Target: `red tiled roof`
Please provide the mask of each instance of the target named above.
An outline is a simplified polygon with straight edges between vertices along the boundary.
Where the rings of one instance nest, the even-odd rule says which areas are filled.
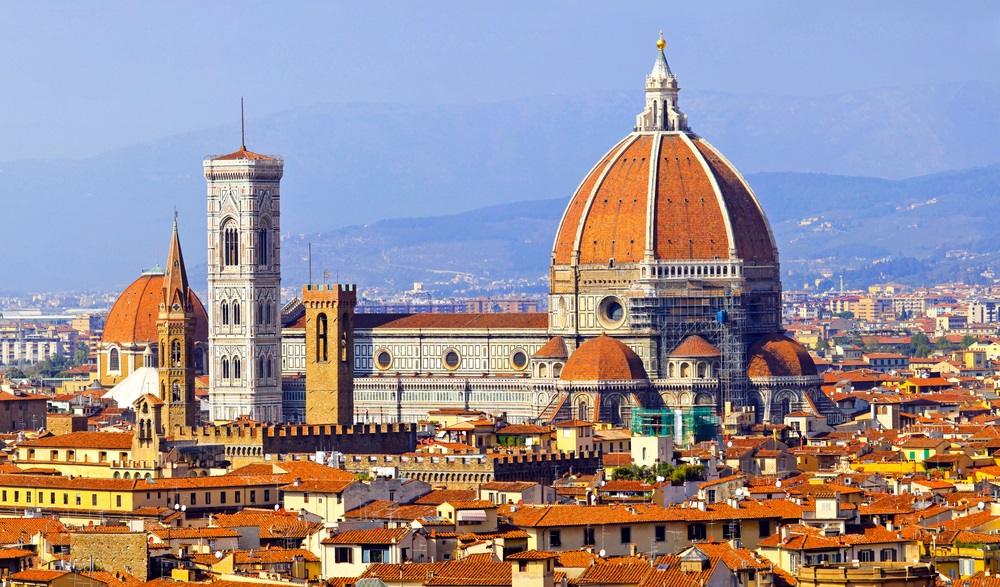
[[[276,161],[275,157],[255,153],[247,150],[245,146],[241,146],[237,151],[224,155],[212,158],[212,161],[235,160],[259,160]]]
[[[770,334],[763,336],[753,343],[749,351],[747,373],[751,377],[815,376],[817,372],[815,365],[808,353],[802,345],[780,334]]]
[[[390,544],[398,541],[404,537],[410,532],[410,528],[397,528],[393,529],[379,528],[366,530],[350,530],[333,536],[322,541],[323,544]]]
[[[721,356],[720,350],[698,335],[690,335],[683,340],[677,347],[667,355],[671,357],[714,357]]]
[[[380,329],[460,329],[464,330],[487,329],[532,329],[545,330],[548,326],[548,315],[544,313],[430,313],[426,314],[356,314],[355,319],[355,330]]]
[[[603,333],[601,335],[582,344],[571,355],[560,375],[560,379],[564,381],[619,381],[648,379],[641,358],[627,345]]]
[[[102,335],[102,342],[133,343],[149,343],[158,341],[156,325],[162,296],[164,274],[144,274],[137,279],[118,297],[108,315]],[[195,332],[194,341],[208,341],[208,318],[204,307],[193,290],[189,290],[189,302],[194,309],[195,319]]]
[[[568,358],[569,354],[567,347],[563,338],[559,336],[556,336],[551,339],[532,356],[535,358]]]
[[[31,448],[91,448],[98,449],[105,448],[111,450],[124,450],[131,449],[133,440],[133,432],[97,432],[81,431],[58,435],[54,435],[34,440],[22,442],[19,446]]]

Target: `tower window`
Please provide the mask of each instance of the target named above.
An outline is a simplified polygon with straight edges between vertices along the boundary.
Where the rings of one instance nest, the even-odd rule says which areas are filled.
[[[239,357],[233,357],[233,378],[237,380],[241,378],[241,362]]]
[[[265,377],[269,380],[272,376],[272,366],[274,362],[274,358],[269,356],[265,362]]]
[[[257,303],[257,309],[256,324],[260,325],[264,323],[264,306],[263,302],[259,301]]]
[[[316,334],[316,362],[328,362],[328,321],[325,313],[321,313],[317,315]]]
[[[229,325],[229,306],[227,302],[223,301],[220,306],[221,324],[224,325]]]
[[[120,357],[118,349],[112,348],[109,353],[109,371],[120,371]]]
[[[268,223],[265,221],[258,230],[257,249],[258,265],[268,265],[270,262],[270,232]]]
[[[235,221],[229,220],[224,223],[222,231],[223,251],[223,265],[227,267],[239,265],[239,233]]]
[[[239,303],[234,301],[232,310],[233,318],[233,324],[237,326],[241,325],[241,307]]]
[[[221,359],[221,371],[223,379],[228,379],[230,376],[230,367],[229,360],[226,356]]]
[[[178,340],[171,343],[171,365],[175,367],[181,367],[181,346]]]

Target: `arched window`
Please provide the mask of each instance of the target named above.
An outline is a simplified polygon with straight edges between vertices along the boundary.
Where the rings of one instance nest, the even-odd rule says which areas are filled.
[[[690,377],[690,363],[685,362],[680,365],[680,376],[684,378]]]
[[[269,380],[272,376],[272,366],[274,362],[274,357],[269,356],[265,362],[265,370],[266,372],[265,377]]]
[[[223,379],[228,379],[230,376],[230,369],[229,360],[226,356],[221,359],[221,375]]]
[[[225,222],[222,228],[222,244],[223,248],[222,255],[223,267],[229,267],[239,265],[239,232],[235,221],[231,219]]]
[[[220,306],[220,310],[221,324],[224,325],[229,325],[229,305],[227,302],[223,301]]]
[[[238,326],[241,324],[241,307],[239,302],[234,301],[233,304],[232,315],[233,313],[233,325]]]
[[[181,366],[181,346],[179,341],[173,341],[171,344],[171,360],[170,364],[175,367]]]
[[[707,374],[707,365],[703,362],[699,362],[697,365],[697,374],[698,378],[705,378]]]
[[[179,402],[181,399],[181,391],[179,382],[174,381],[172,385],[172,402]]]
[[[257,363],[257,375],[258,379],[262,379],[265,377],[264,372],[264,356],[259,356]]]
[[[264,323],[264,305],[262,301],[257,301],[257,307],[256,324],[260,325]]]
[[[239,380],[237,379],[241,379],[241,362],[239,357],[233,357],[233,378]]]
[[[109,353],[109,365],[108,367],[109,371],[120,371],[120,357],[118,349],[112,348]]]
[[[326,313],[321,313],[317,316],[316,333],[316,362],[328,362],[328,323]]]
[[[268,222],[266,220],[262,222],[262,226],[258,229],[257,248],[258,265],[268,265],[270,262],[270,231]]]
[[[265,314],[266,318],[265,323],[270,325],[272,322],[272,307],[270,302],[265,303]]]

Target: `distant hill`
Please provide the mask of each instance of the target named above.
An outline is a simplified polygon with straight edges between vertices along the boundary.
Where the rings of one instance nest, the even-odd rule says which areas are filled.
[[[573,96],[547,96],[495,104],[423,106],[380,104],[332,104],[294,110],[248,122],[248,147],[286,157],[285,177],[282,184],[282,228],[288,239],[286,284],[298,279],[296,242],[325,238],[361,238],[368,248],[394,243],[401,253],[388,259],[393,271],[412,266],[414,274],[395,272],[396,281],[410,281],[427,270],[455,266],[488,268],[492,275],[524,270],[533,279],[545,271],[547,252],[538,260],[530,250],[547,248],[553,233],[543,209],[561,210],[562,204],[528,204],[524,201],[567,200],[583,176],[607,149],[628,132],[641,105],[641,91]],[[238,128],[228,126],[172,137],[84,160],[31,160],[0,163],[0,195],[5,231],[0,253],[4,289],[19,290],[123,286],[165,254],[173,206],[179,209],[186,258],[193,267],[205,256],[203,155],[235,149]],[[813,98],[682,92],[682,105],[695,129],[713,143],[744,173],[785,171],[897,178],[1000,162],[1000,85],[892,89]],[[862,233],[880,250],[907,253],[926,248],[925,238],[883,225],[905,217],[888,213],[867,219],[883,197],[920,199],[951,179],[896,181],[768,174],[752,179],[776,225],[828,210],[853,219],[851,230],[815,239],[808,230],[787,232],[803,244],[782,252],[784,260],[827,251],[874,250],[851,239]],[[386,218],[448,216],[492,206],[485,216],[458,216],[470,229],[446,220],[427,236],[450,239],[451,253],[383,234],[381,226],[392,226],[393,234],[413,236],[436,221],[377,223]],[[346,257],[325,262],[332,271],[347,271]],[[351,253],[356,275],[370,252]],[[914,210],[913,218],[933,220],[932,206]],[[967,227],[957,216],[947,230]],[[968,188],[988,179],[970,177]],[[373,232],[348,227],[366,223]],[[943,198],[975,197],[941,193]]]
[[[894,181],[871,178],[792,173],[753,174],[748,177],[769,216],[778,243],[787,287],[801,287],[803,281],[817,278],[821,267],[862,269],[881,259],[912,257],[917,261],[898,265],[884,278],[961,278],[955,270],[985,262],[994,262],[998,247],[992,231],[995,203],[1000,201],[1000,165]],[[502,291],[544,291],[548,284],[539,279],[547,273],[553,238],[567,200],[554,199],[495,206],[448,216],[387,220],[368,225],[343,228],[313,236],[314,279],[331,267],[343,277],[349,258],[353,278],[368,287],[407,288],[412,281],[437,283],[437,291],[465,291],[464,275],[476,277],[479,287],[487,287],[492,280],[522,280],[517,284],[508,284]],[[283,244],[286,260],[285,279],[297,283],[306,280],[302,264],[289,263],[287,259],[304,257],[306,238],[293,238]],[[948,260],[948,251],[967,251],[965,264],[935,266]],[[446,285],[459,277],[459,284]]]

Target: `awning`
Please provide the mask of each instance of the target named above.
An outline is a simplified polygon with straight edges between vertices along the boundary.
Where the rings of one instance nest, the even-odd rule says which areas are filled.
[[[461,510],[457,512],[457,518],[458,522],[462,522],[466,521],[471,522],[483,522],[487,521],[487,515],[485,510]]]

